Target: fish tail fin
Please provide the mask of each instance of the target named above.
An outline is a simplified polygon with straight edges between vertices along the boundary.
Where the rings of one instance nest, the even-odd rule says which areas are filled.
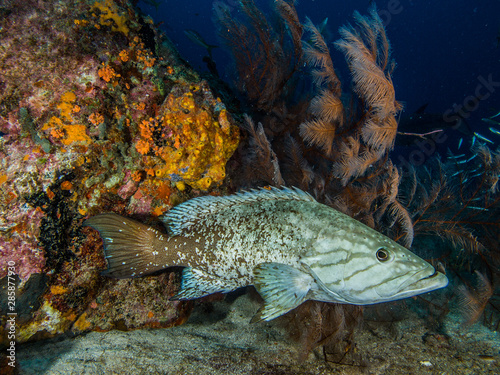
[[[157,250],[162,248],[163,235],[153,228],[131,219],[112,213],[108,213],[95,216],[85,221],[83,226],[89,226],[98,231],[103,241],[103,246],[104,254],[108,264],[108,269],[102,272],[103,275],[116,278],[125,278],[142,276],[159,270],[169,266],[164,264],[165,260],[163,256],[164,252]]]

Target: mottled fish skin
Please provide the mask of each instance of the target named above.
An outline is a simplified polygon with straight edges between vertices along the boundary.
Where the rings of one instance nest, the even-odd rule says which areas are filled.
[[[364,305],[400,299],[444,287],[447,283],[446,276],[436,271],[431,265],[387,237],[342,213],[318,202],[308,194],[294,188],[251,190],[226,197],[205,197],[195,198],[172,209],[163,218],[169,234],[165,234],[145,225],[115,214],[104,214],[93,217],[85,223],[99,231],[103,240],[108,266],[107,275],[120,278],[141,276],[171,266],[184,266],[182,285],[176,299],[192,299],[220,291],[225,292],[247,285],[254,285],[267,303],[257,315],[257,319],[269,320],[283,314],[309,299]]]

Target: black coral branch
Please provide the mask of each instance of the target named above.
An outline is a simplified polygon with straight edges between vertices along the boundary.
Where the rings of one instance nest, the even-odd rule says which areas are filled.
[[[268,184],[276,186],[283,186],[285,183],[282,177],[278,160],[265,134],[262,124],[260,122],[256,127],[252,119],[246,114],[244,127],[248,132],[250,136],[250,145],[252,150],[250,154],[250,159],[247,165],[250,165],[253,170],[261,179],[265,180]]]
[[[305,141],[311,144],[313,144],[321,148],[329,157],[332,153],[333,143],[334,137],[335,139],[336,128],[334,124],[330,122],[324,121],[320,119],[314,119],[305,122],[301,124],[300,129],[300,134]]]
[[[390,74],[386,69],[390,53],[389,45],[382,22],[375,9],[371,8],[369,16],[363,16],[356,12],[355,15],[358,25],[357,29],[351,26],[341,27],[340,32],[343,38],[335,43],[337,47],[344,52],[353,78],[354,90],[368,107],[369,113],[362,131],[363,140],[371,147],[386,149],[392,149],[397,130],[397,123],[394,116],[401,108],[400,104],[395,100],[395,93]]]
[[[287,170],[292,171],[290,178],[292,186],[298,186],[304,190],[309,190],[309,187],[315,176],[314,172],[308,161],[304,158],[303,153],[299,144],[296,140],[289,135],[286,139],[285,144],[285,148],[287,157],[286,162]]]
[[[340,97],[334,95],[332,91],[326,90],[322,90],[319,95],[313,98],[311,102],[311,111],[316,117],[321,118],[322,121],[327,122],[334,123],[342,126],[344,119],[344,111],[343,104]]]
[[[489,280],[479,272],[475,271],[478,281],[476,288],[468,288],[463,285],[458,288],[459,300],[460,309],[468,325],[475,323],[480,317],[487,306],[490,299],[494,293],[494,289]]]
[[[336,42],[336,46],[344,53],[352,74],[354,94],[349,106],[346,110],[347,100],[342,98],[341,85],[333,67],[328,48],[321,34],[310,20],[306,21],[305,28],[310,34],[310,43],[304,43],[306,61],[313,66],[313,76],[319,93],[311,100],[310,111],[313,117],[300,125],[300,133],[303,139],[311,145],[318,147],[333,161],[331,173],[345,185],[355,179],[365,175],[369,170],[382,166],[387,158],[387,153],[393,147],[397,129],[396,113],[400,110],[400,105],[395,99],[394,87],[388,69],[390,58],[390,48],[382,22],[373,7],[367,17],[355,12],[356,26],[347,26],[340,29],[342,39]],[[394,213],[401,212],[397,207],[393,207]]]
[[[339,96],[341,93],[341,83],[336,74],[331,58],[330,53],[321,33],[311,21],[309,18],[306,18],[305,28],[310,34],[310,42],[304,44],[304,50],[306,61],[316,68],[312,72],[315,84],[320,87],[324,84],[331,90],[334,95]]]
[[[395,92],[390,75],[384,72],[385,65],[379,66],[377,57],[379,53],[388,56],[389,54],[388,45],[376,43],[380,34],[385,40],[386,38],[382,22],[374,9],[371,9],[369,17],[362,16],[356,12],[357,20],[361,19],[365,22],[360,23],[360,31],[351,26],[341,27],[340,32],[343,38],[336,42],[336,46],[345,53],[353,78],[355,89],[359,96],[365,99],[366,103],[375,110],[377,117],[382,119],[396,112]]]
[[[251,0],[239,0],[238,4],[241,17],[236,17],[227,6],[219,5],[215,13],[215,21],[218,26],[218,34],[232,55],[237,71],[238,79],[235,83],[238,89],[258,111],[269,112],[287,97],[288,92],[293,84],[293,76],[298,69],[302,56],[302,27],[292,1],[279,0],[275,2],[275,10],[278,15],[274,23],[270,22]]]

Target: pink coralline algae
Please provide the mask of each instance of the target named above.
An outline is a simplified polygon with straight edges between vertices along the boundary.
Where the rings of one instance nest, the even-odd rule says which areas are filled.
[[[8,266],[16,267],[16,271],[18,275],[22,280],[26,280],[31,274],[42,272],[45,262],[43,254],[43,249],[36,244],[36,240],[28,243],[26,238],[13,238],[7,241],[0,240],[0,278],[6,277]]]
[[[0,221],[0,228],[3,232],[0,238],[0,279],[6,276],[7,272],[7,262],[13,262],[8,265],[14,266],[18,275],[22,280],[26,281],[32,273],[41,273],[45,264],[44,252],[37,242],[37,237],[39,233],[40,222],[43,215],[41,211],[27,207],[25,212],[19,212],[9,215],[9,222],[4,219]]]
[[[132,196],[136,192],[138,187],[138,183],[131,179],[125,184],[118,189],[117,193],[122,199],[126,199]]]

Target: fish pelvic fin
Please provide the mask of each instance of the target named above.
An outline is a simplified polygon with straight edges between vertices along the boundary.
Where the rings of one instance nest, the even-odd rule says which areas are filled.
[[[112,213],[108,213],[95,216],[85,221],[83,226],[89,226],[98,231],[103,241],[103,246],[104,254],[108,264],[108,269],[102,272],[103,275],[116,278],[126,278],[142,276],[160,270],[169,266],[164,264],[165,261],[159,251],[163,239],[163,235],[153,228],[131,219]]]
[[[182,277],[181,286],[179,292],[169,300],[188,300],[198,298],[218,292],[229,292],[234,288],[228,288],[228,287],[221,278],[207,273],[201,270],[187,267],[182,270]]]
[[[307,273],[294,267],[279,263],[261,263],[254,268],[254,285],[265,302],[264,306],[258,311],[251,321],[253,323],[264,320],[268,321],[280,316],[297,307],[308,299],[307,295],[313,286],[314,278]]]

